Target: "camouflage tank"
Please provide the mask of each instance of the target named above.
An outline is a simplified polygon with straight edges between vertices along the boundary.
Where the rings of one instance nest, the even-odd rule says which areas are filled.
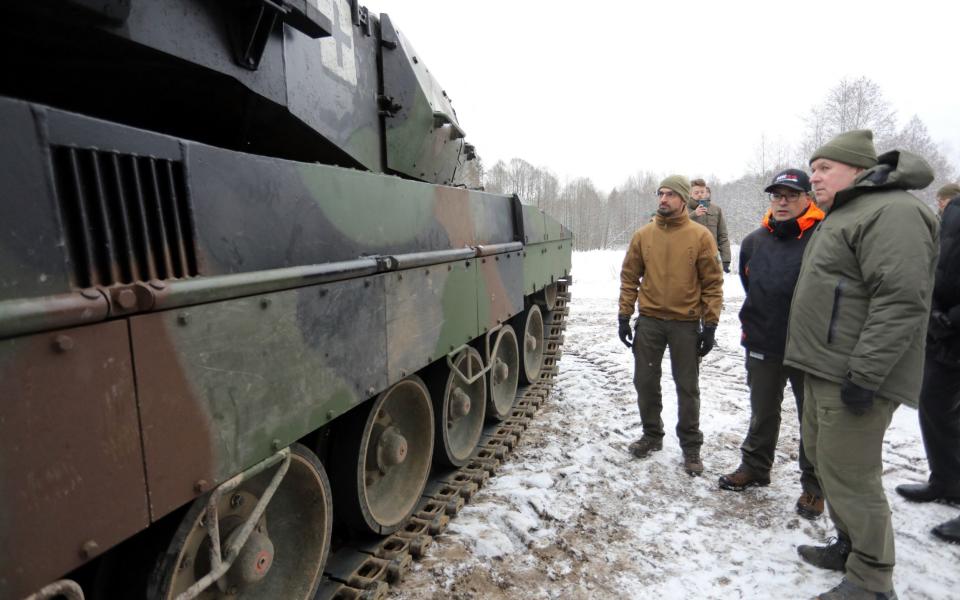
[[[0,411],[0,598],[313,598],[326,581],[338,542],[398,533],[421,505],[428,479],[474,460],[486,426],[510,415],[519,387],[542,378],[549,316],[568,282],[572,244],[569,230],[517,198],[481,191],[477,159],[447,95],[387,15],[374,16],[354,0],[9,0],[0,8]]]

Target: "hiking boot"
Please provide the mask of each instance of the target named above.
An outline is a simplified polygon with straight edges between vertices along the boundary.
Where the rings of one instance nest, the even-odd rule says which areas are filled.
[[[888,592],[877,592],[866,590],[844,578],[839,585],[824,593],[817,596],[814,600],[897,600],[897,594],[893,589]]]
[[[683,462],[685,471],[692,476],[699,476],[704,470],[703,464],[701,460],[699,450],[695,450],[693,451],[685,451],[683,454]]]
[[[662,449],[662,439],[654,438],[645,435],[640,438],[629,445],[628,449],[631,454],[637,458],[645,458],[652,453]]]
[[[932,529],[932,533],[941,539],[945,541],[957,544],[960,544],[960,517],[958,517],[940,524]]]
[[[851,551],[851,541],[846,535],[841,533],[838,537],[828,539],[825,546],[800,545],[797,549],[799,554],[807,563],[820,568],[844,572],[847,558]]]
[[[720,476],[719,481],[719,488],[732,491],[742,491],[751,486],[766,486],[770,484],[769,476],[764,477],[756,474],[742,463],[734,472]]]
[[[808,519],[817,519],[824,511],[824,500],[822,496],[818,496],[812,493],[807,492],[803,492],[797,501],[796,506],[796,510],[799,515]]]

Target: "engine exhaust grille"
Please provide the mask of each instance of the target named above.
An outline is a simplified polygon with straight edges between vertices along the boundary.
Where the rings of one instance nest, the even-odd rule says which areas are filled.
[[[178,161],[106,151],[54,145],[52,149],[53,167],[75,285],[79,288],[196,276],[198,272],[191,210],[182,163]]]

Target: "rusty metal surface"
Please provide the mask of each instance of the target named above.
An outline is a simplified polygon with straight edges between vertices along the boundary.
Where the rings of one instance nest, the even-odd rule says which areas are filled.
[[[131,344],[136,358],[136,370],[146,468],[150,493],[149,503],[151,520],[157,519],[201,493],[211,489],[214,477],[213,434],[209,415],[200,404],[194,402],[194,391],[175,351],[175,342],[164,321],[165,313],[130,319]]]
[[[21,598],[94,557],[148,524],[143,465],[126,322],[119,321],[0,341],[0,347],[0,504],[0,598]]]

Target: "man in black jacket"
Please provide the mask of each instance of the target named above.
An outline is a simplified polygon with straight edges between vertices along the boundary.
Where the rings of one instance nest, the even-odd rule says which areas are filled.
[[[938,501],[960,503],[960,185],[948,184],[938,191],[938,202],[941,214],[940,253],[937,266],[931,314],[929,323],[923,379],[919,402],[919,419],[930,471],[929,482],[922,484],[904,484],[897,486],[896,491],[908,500],[919,502]],[[960,516],[934,527],[933,533],[946,541],[960,543]]]
[[[742,326],[742,344],[746,349],[747,382],[750,389],[751,415],[748,432],[741,447],[742,461],[736,470],[719,478],[721,489],[740,491],[755,485],[768,485],[779,433],[784,388],[788,379],[796,399],[798,415],[802,415],[803,395],[803,371],[783,365],[790,301],[798,278],[802,256],[814,226],[823,219],[823,212],[811,201],[809,176],[799,169],[788,169],[777,174],[765,190],[770,196],[770,208],[763,218],[762,226],[744,238],[740,251],[739,276],[747,295],[739,315]],[[796,505],[797,512],[808,518],[817,518],[824,510],[823,492],[801,443],[799,450],[802,493]]]

